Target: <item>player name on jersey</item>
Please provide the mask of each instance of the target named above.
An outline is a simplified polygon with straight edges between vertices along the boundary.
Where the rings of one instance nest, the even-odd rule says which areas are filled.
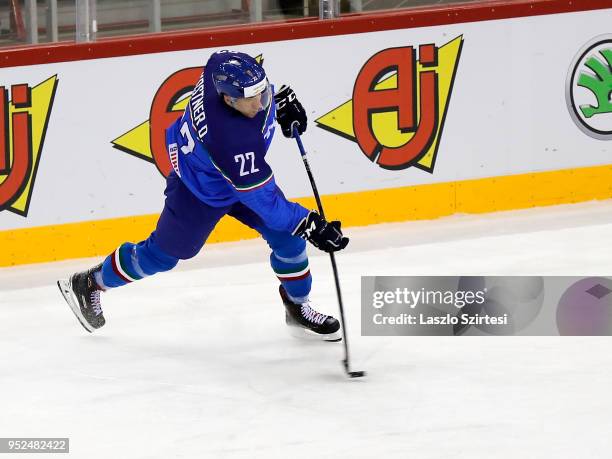
[[[202,141],[208,130],[204,108],[204,74],[202,74],[192,93],[190,101],[190,108],[193,127],[199,139]]]

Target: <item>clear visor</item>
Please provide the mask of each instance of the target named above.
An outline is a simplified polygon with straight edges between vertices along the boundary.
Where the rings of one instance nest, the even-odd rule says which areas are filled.
[[[267,110],[271,102],[272,97],[271,88],[270,84],[267,81],[266,84],[262,92],[258,94],[261,98],[260,102],[263,110]]]
[[[254,86],[249,88],[245,88],[245,99],[252,99],[259,96],[261,97],[260,102],[262,109],[265,110],[269,107],[272,99],[272,92],[271,87],[267,79]]]

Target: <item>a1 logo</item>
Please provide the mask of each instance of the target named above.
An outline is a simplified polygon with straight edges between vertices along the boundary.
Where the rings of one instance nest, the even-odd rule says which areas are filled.
[[[15,84],[9,87],[0,85],[0,211],[8,210],[21,216],[27,217],[38,168],[42,154],[43,147],[58,82],[57,74],[35,86],[31,86],[27,83]]]
[[[401,170],[414,167],[433,173],[463,43],[463,36],[458,36],[442,46],[433,43],[387,48],[377,52],[364,63],[355,80],[352,98],[314,121],[318,127],[357,143],[362,153],[381,168],[391,170]]]

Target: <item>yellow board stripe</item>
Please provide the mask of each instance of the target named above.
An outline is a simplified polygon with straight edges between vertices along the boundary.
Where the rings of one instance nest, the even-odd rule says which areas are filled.
[[[323,197],[326,216],[330,219],[341,219],[344,227],[422,219],[431,219],[456,213],[481,213],[579,202],[591,200],[612,198],[612,165],[600,166],[470,180],[330,195]],[[112,252],[124,241],[137,242],[147,237],[155,227],[158,215],[141,216],[0,231],[0,266],[53,261],[82,257],[105,256]],[[208,243],[232,241],[257,237],[257,233],[231,218],[223,218],[209,239]],[[313,198],[303,198],[295,200],[308,208],[317,208]]]

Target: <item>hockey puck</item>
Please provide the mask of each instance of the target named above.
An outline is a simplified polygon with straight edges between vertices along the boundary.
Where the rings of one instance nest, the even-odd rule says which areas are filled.
[[[366,372],[364,371],[351,371],[350,373],[349,371],[349,376],[352,378],[364,377],[366,374]]]

